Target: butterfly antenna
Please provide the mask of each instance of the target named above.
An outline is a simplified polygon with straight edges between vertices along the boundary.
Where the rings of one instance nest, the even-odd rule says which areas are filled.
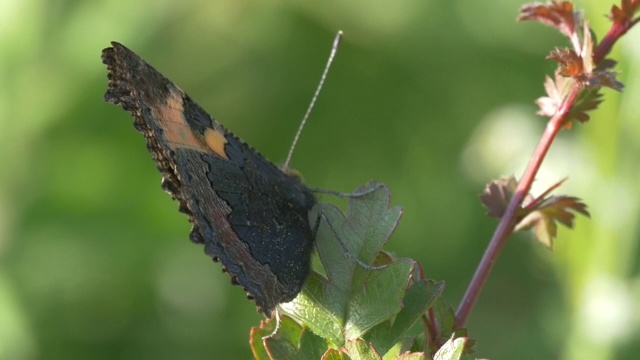
[[[298,129],[291,146],[285,162],[283,166],[284,169],[287,169],[291,160],[294,149],[297,143],[302,131],[319,95],[324,83],[328,73],[330,67],[336,54],[343,35],[343,31],[338,31],[333,43],[331,51],[327,62],[318,85],[310,103]]]

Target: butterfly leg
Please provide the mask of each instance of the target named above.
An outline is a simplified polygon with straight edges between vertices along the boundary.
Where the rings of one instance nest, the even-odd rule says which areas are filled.
[[[364,263],[360,260],[353,254],[349,250],[341,239],[339,235],[332,225],[327,217],[324,212],[320,211],[317,218],[315,223],[313,232],[314,236],[316,235],[322,218],[331,231],[338,244],[343,252],[347,257],[353,261],[359,266],[367,270],[380,270],[384,269],[387,265],[377,266],[370,266]]]
[[[327,194],[342,198],[356,198],[365,196],[370,194],[380,189],[386,185],[381,183],[375,182],[374,186],[372,186],[363,190],[358,190],[351,193],[344,193],[336,191],[326,189],[322,189],[314,188],[310,190],[313,192]]]

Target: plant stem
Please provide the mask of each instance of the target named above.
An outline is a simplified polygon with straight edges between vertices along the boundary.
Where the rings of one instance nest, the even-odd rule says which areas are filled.
[[[536,148],[509,204],[488,246],[460,304],[456,312],[456,328],[463,327],[485,284],[492,269],[500,253],[516,224],[516,215],[530,189],[543,160],[557,134],[564,124],[571,107],[583,87],[576,82],[554,116],[550,119],[544,132]]]
[[[426,342],[432,356],[434,355],[441,345],[438,342],[440,334],[435,317],[433,307],[431,307],[426,314],[422,316],[423,327],[425,330],[425,336]]]
[[[593,54],[593,60],[594,64],[599,64],[608,54],[617,40],[636,24],[640,21],[640,17],[632,21],[627,21],[623,23],[614,23],[609,30],[605,36],[599,44]]]
[[[549,120],[547,127],[536,148],[509,204],[497,227],[456,312],[455,326],[459,328],[464,326],[469,315],[477,300],[500,253],[516,224],[516,215],[530,189],[541,164],[557,134],[564,124],[571,107],[582,89],[582,85],[576,81],[571,90],[553,117]],[[640,22],[640,18],[630,19],[623,22],[614,22],[608,32],[593,53],[593,61],[596,66],[603,61],[619,38],[635,25]]]

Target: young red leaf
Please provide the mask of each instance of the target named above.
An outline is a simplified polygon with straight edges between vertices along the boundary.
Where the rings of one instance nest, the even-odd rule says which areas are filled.
[[[593,51],[594,43],[591,29],[590,29],[588,21],[584,20],[583,23],[583,29],[582,34],[583,38],[583,42],[580,53],[583,62],[583,66],[582,71],[586,74],[591,74],[594,68],[593,59]]]
[[[531,213],[522,220],[516,227],[514,231],[519,231],[525,229],[532,229],[535,239],[540,243],[550,250],[553,250],[553,241],[557,235],[557,224],[548,216],[542,212],[537,211]]]
[[[534,20],[555,27],[562,33],[571,38],[575,35],[576,19],[573,9],[573,4],[568,1],[559,2],[555,1],[551,1],[544,5],[536,3],[528,4],[523,6],[517,19],[518,21],[527,20]]]
[[[492,181],[486,185],[484,190],[480,197],[483,204],[488,210],[487,215],[498,218],[502,217],[510,200],[515,192],[517,184],[516,178],[512,176],[510,177]]]
[[[596,109],[603,100],[600,91],[600,87],[592,87],[581,92],[571,108],[566,120],[571,120],[575,119],[582,123],[588,121],[591,117],[586,113],[592,110]]]
[[[608,87],[617,91],[621,91],[624,87],[624,84],[617,80],[616,78],[618,74],[617,72],[607,71],[595,71],[584,83],[589,87]]]
[[[622,25],[633,21],[634,16],[640,9],[640,0],[622,0],[620,7],[613,5],[609,17],[615,24],[620,24]]]
[[[551,250],[557,233],[557,223],[573,228],[574,213],[579,213],[589,217],[590,215],[585,204],[575,197],[565,196],[546,196],[561,185],[566,179],[565,178],[552,186],[535,200],[528,194],[524,202],[525,206],[518,209],[516,216],[516,226],[514,231],[533,228],[536,239]],[[495,180],[486,185],[483,193],[480,197],[483,204],[488,210],[488,215],[499,218],[503,216],[508,204],[515,192],[517,185],[516,178],[512,177]]]
[[[537,113],[539,115],[551,117],[556,113],[571,86],[573,81],[569,78],[561,76],[558,72],[553,78],[547,76],[544,85],[547,96],[537,99],[536,102],[540,109]]]
[[[557,182],[553,185],[549,187],[546,191],[541,194],[536,198],[531,201],[527,202],[526,209],[531,209],[535,208],[543,201],[544,201],[547,196],[548,195],[553,191],[560,187],[568,178],[566,177],[561,180]]]
[[[604,59],[597,65],[596,70],[605,70],[610,69],[616,66],[618,62],[612,59]]]
[[[578,76],[584,72],[584,67],[582,58],[577,54],[573,51],[569,49],[563,49],[555,48],[547,57],[547,59],[553,60],[559,63],[560,66],[559,73],[564,76]]]
[[[607,86],[619,90],[624,86],[615,79],[615,73],[604,71],[599,71],[592,74],[590,78],[585,80],[586,87],[579,95],[571,107],[569,114],[566,118],[565,127],[571,128],[572,120],[576,120],[582,123],[590,119],[588,112],[596,109],[603,100],[600,90],[601,86]],[[562,103],[568,91],[573,84],[574,80],[556,73],[555,78],[547,77],[545,83],[545,88],[547,95],[536,100],[536,103],[539,107],[538,115],[551,117],[557,112],[558,108]]]
[[[579,213],[587,217],[591,217],[587,209],[587,205],[581,202],[580,198],[562,195],[557,196],[552,196],[545,199],[536,206],[537,209],[553,216],[553,218],[569,228],[573,228],[573,220],[575,216],[569,210]]]
[[[603,86],[611,88],[618,91],[622,91],[623,84],[616,80],[617,72],[608,71],[603,68],[596,68],[593,63],[593,50],[594,44],[591,32],[587,21],[584,21],[583,36],[584,36],[581,56],[583,61],[583,74],[576,77],[578,80],[582,80],[587,87],[599,87]],[[612,65],[609,60],[607,66]]]
[[[551,196],[536,204],[533,211],[522,220],[516,227],[516,231],[524,229],[533,228],[536,239],[548,248],[553,250],[553,241],[557,235],[557,224],[558,222],[569,228],[573,228],[573,225],[575,216],[574,212],[590,217],[587,207],[581,200],[575,197],[565,196]]]

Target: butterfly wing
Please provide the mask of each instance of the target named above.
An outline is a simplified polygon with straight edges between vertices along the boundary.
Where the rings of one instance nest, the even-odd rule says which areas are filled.
[[[103,50],[102,58],[108,69],[109,85],[104,100],[121,106],[132,114],[135,128],[145,136],[149,150],[163,176],[163,187],[180,205],[180,211],[187,214],[194,226],[189,237],[195,242],[204,244],[206,253],[222,263],[234,282],[242,286],[255,301],[259,310],[269,317],[276,305],[293,299],[299,292],[309,272],[313,238],[307,215],[316,200],[311,192],[298,177],[284,172],[220,125],[185,93],[133,52],[119,43],[113,42],[112,47]]]

